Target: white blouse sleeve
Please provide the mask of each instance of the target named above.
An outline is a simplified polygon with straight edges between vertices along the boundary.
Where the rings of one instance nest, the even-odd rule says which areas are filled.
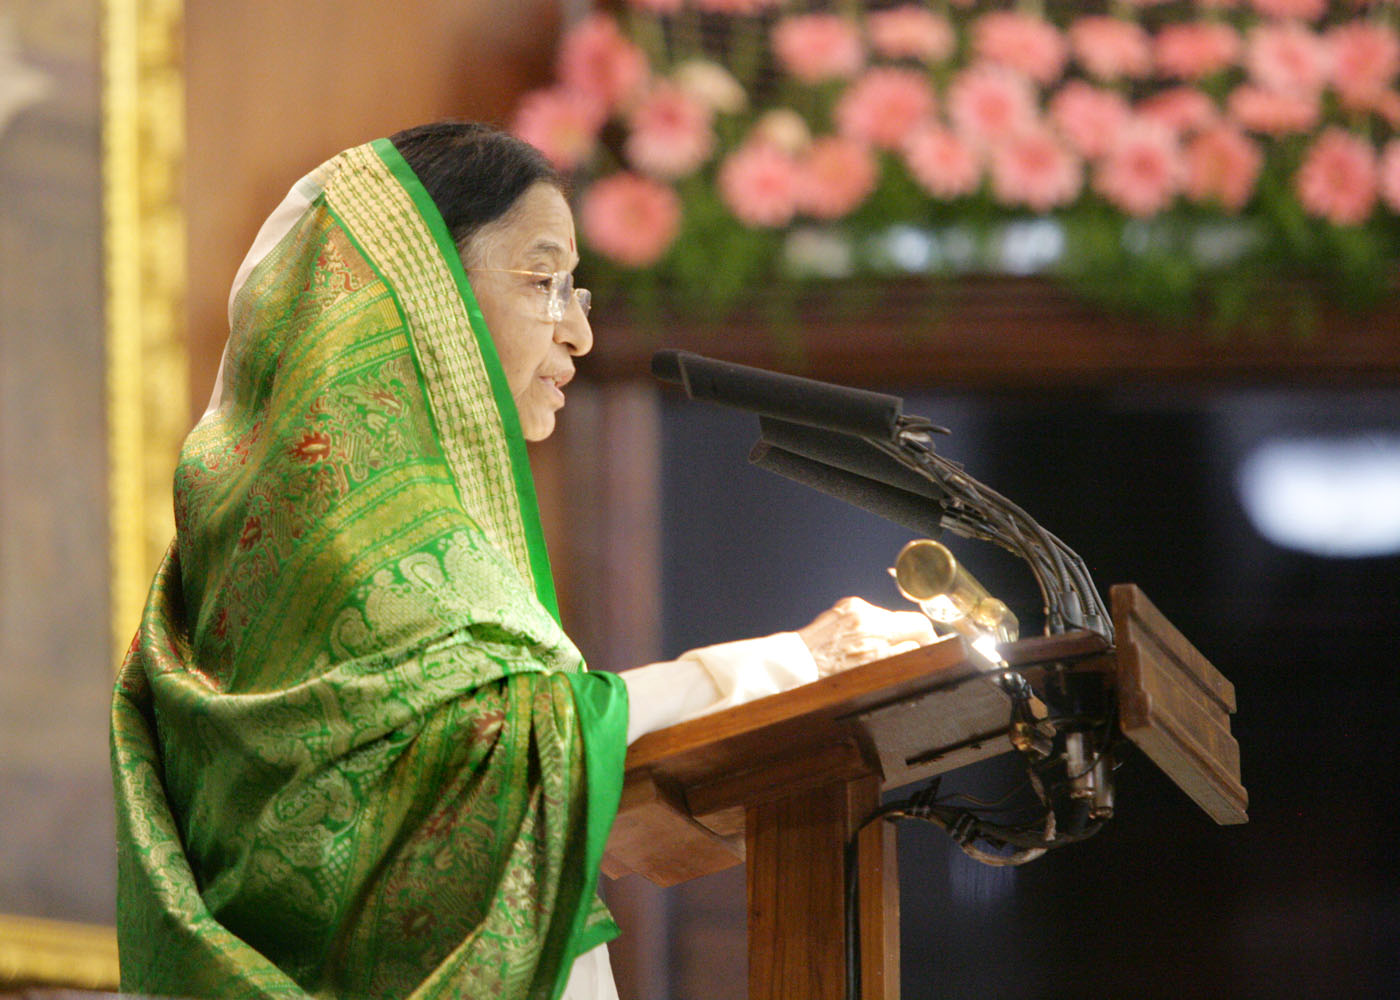
[[[620,1000],[610,963],[610,957],[606,944],[596,946],[575,959],[560,1000]]]
[[[678,660],[647,665],[620,672],[629,694],[629,718],[627,738],[629,745],[643,734],[800,685],[818,678],[817,667],[805,642],[793,631],[765,637],[719,644],[685,652]],[[618,1000],[606,947],[601,945],[575,959],[562,1000]]]
[[[817,679],[818,669],[805,642],[796,632],[784,632],[769,636],[720,644],[692,650],[673,661],[652,664],[620,672],[629,694],[628,745],[645,733],[786,690]]]

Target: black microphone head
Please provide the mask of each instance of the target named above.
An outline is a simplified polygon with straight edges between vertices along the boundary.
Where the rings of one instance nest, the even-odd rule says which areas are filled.
[[[751,449],[749,460],[752,464],[904,527],[916,534],[936,539],[942,533],[942,509],[938,504],[925,497],[830,466],[787,451],[761,439]]]
[[[700,399],[808,425],[883,440],[892,440],[902,420],[902,401],[897,397],[760,369],[675,350],[660,350],[653,355],[652,370],[658,379],[682,384],[691,399]]]
[[[671,348],[655,351],[651,360],[651,373],[659,380],[675,384],[680,384],[684,383],[683,360],[689,353]]]
[[[800,424],[791,423],[766,416],[759,416],[761,440],[790,453],[936,501],[946,498],[948,493],[942,486],[862,438]]]

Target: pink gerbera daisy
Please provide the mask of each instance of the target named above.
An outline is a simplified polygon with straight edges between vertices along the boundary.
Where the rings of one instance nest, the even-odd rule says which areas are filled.
[[[1138,118],[1122,131],[1099,166],[1094,178],[1094,188],[1109,201],[1130,215],[1149,218],[1165,209],[1180,188],[1184,170],[1176,134],[1161,123]]]
[[[1184,185],[1185,192],[1193,201],[1216,204],[1231,212],[1238,212],[1251,196],[1264,158],[1257,144],[1232,125],[1219,124],[1202,132],[1191,139],[1185,151],[1186,175]]]
[[[917,59],[929,63],[940,62],[951,56],[956,46],[956,36],[947,18],[918,6],[905,5],[885,10],[871,11],[866,18],[866,27],[872,48],[883,56],[893,59]]]
[[[1376,106],[1382,96],[1388,91],[1400,68],[1400,39],[1389,25],[1357,20],[1341,24],[1327,33],[1326,40],[1330,50],[1330,64],[1335,88],[1343,103],[1352,108],[1369,109]]]
[[[1281,93],[1313,94],[1322,90],[1329,77],[1329,50],[1317,33],[1297,22],[1258,25],[1251,29],[1246,40],[1245,64],[1253,80],[1266,89]]]
[[[1120,131],[1133,115],[1126,99],[1116,92],[1098,88],[1081,80],[1072,80],[1051,98],[1048,109],[1052,121],[1081,155],[1093,159],[1106,153]]]
[[[1230,116],[1244,128],[1258,133],[1277,136],[1305,132],[1313,128],[1321,117],[1321,105],[1317,95],[1292,93],[1282,93],[1246,84],[1235,88],[1228,97],[1227,104]]]
[[[814,141],[801,160],[797,191],[797,203],[799,210],[814,218],[833,219],[844,217],[860,204],[875,188],[878,177],[878,165],[869,148],[862,143],[840,136],[825,136]]]
[[[568,171],[577,168],[592,154],[605,114],[601,105],[586,93],[557,87],[529,92],[521,101],[510,129],[515,135],[539,149],[557,169]]]
[[[947,97],[949,118],[960,135],[974,143],[983,144],[1030,125],[1036,118],[1036,95],[1031,85],[1024,76],[996,65],[980,64],[958,74],[951,83]]]
[[[1373,210],[1378,191],[1379,173],[1375,151],[1368,142],[1338,127],[1327,128],[1306,155],[1296,177],[1296,187],[1300,201],[1307,212],[1340,225],[1356,225],[1365,221]]]
[[[924,189],[937,198],[950,199],[969,194],[977,189],[981,178],[981,163],[974,149],[946,127],[932,123],[928,123],[912,132],[905,145],[905,157],[912,175]]]
[[[1278,19],[1288,19],[1297,18],[1305,20],[1317,20],[1327,9],[1327,0],[1251,0],[1252,4],[1261,14]]]
[[[1132,79],[1145,77],[1152,69],[1151,41],[1146,31],[1135,22],[1116,17],[1104,16],[1088,16],[1077,19],[1069,29],[1069,40],[1076,60],[1090,74],[1102,80],[1109,81],[1125,78]]]
[[[916,70],[887,67],[878,67],[867,72],[843,94],[835,109],[836,120],[842,133],[882,148],[897,148],[916,124],[929,116],[934,111],[934,94],[924,73]]]
[[[676,178],[689,175],[708,159],[714,149],[715,137],[712,128],[713,110],[674,84],[663,84],[656,87],[637,107],[631,116],[631,131],[626,143],[626,152],[631,163],[642,171],[666,178]]]
[[[1188,86],[1179,86],[1160,91],[1140,102],[1135,109],[1140,116],[1158,121],[1180,134],[1185,134],[1210,126],[1218,119],[1219,113],[1214,102],[1204,92]]]
[[[1200,21],[1167,24],[1155,36],[1155,61],[1162,76],[1194,81],[1233,66],[1238,61],[1241,45],[1238,33],[1226,23]]]
[[[1052,83],[1061,76],[1068,54],[1066,42],[1056,27],[1042,18],[1014,11],[996,11],[984,15],[976,21],[973,30],[973,49],[978,57],[1023,73],[1041,84]]]
[[[580,205],[580,225],[584,239],[601,253],[628,267],[637,268],[650,266],[662,257],[674,241],[679,231],[681,212],[680,200],[670,187],[645,177],[625,172],[604,177],[589,187]]]
[[[648,75],[646,59],[641,50],[624,36],[615,19],[606,14],[596,13],[584,19],[564,36],[558,53],[558,76],[562,86],[581,92],[608,110],[622,106],[640,91]]]
[[[835,14],[807,14],[784,18],[775,26],[772,36],[772,47],[779,64],[796,79],[805,83],[815,83],[829,79],[849,78],[855,75],[864,63],[865,56],[859,33],[850,19]]]
[[[1038,124],[1026,128],[994,144],[991,149],[991,175],[993,196],[1001,203],[1013,206],[1024,205],[1039,213],[1073,201],[1078,195],[1082,184],[1082,164],[1078,157],[1067,148],[1049,128]]]
[[[722,199],[737,219],[751,226],[778,227],[788,224],[796,210],[799,181],[799,167],[791,155],[768,143],[749,143],[729,155],[720,167],[718,184]]]

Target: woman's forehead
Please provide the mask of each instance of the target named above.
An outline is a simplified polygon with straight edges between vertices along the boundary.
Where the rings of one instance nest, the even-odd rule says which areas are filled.
[[[513,252],[533,260],[549,260],[562,269],[570,269],[575,265],[577,254],[573,219],[567,203],[557,187],[541,183],[533,186],[521,195],[502,234]]]

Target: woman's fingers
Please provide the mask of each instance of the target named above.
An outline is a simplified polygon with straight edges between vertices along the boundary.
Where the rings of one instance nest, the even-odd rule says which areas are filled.
[[[812,651],[821,673],[825,675],[931,643],[936,637],[932,626],[921,613],[906,611],[893,611],[873,605],[859,598],[849,597],[840,600],[799,633]]]

